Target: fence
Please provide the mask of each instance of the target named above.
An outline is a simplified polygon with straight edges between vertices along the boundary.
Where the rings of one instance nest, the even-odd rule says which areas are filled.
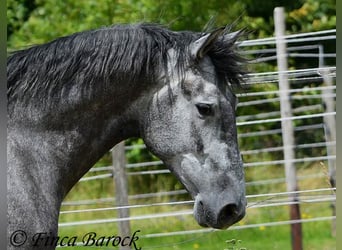
[[[336,58],[335,49],[336,29],[283,36],[288,46],[286,50],[289,69],[284,71],[288,79],[290,88],[287,92],[291,101],[292,116],[282,118],[280,109],[281,93],[278,87],[279,71],[265,71],[265,69],[273,69],[277,59],[276,48],[276,37],[244,41],[239,44],[245,54],[251,58],[251,69],[263,73],[250,73],[246,84],[247,88],[238,95],[239,99],[237,120],[239,144],[245,167],[248,205],[246,218],[236,225],[231,227],[229,231],[253,228],[261,228],[302,223],[312,223],[320,221],[331,221],[333,234],[335,215],[334,209],[329,213],[308,215],[309,212],[333,205],[336,199],[335,190],[336,129],[334,129],[336,88]],[[174,185],[172,189],[146,193],[130,193],[127,200],[115,200],[114,190],[119,188],[117,182],[113,188],[113,166],[93,167],[86,176],[81,179],[76,189],[71,192],[70,198],[63,202],[59,225],[61,230],[81,231],[85,226],[88,230],[101,226],[115,229],[119,223],[129,222],[132,229],[141,228],[142,238],[165,238],[179,235],[193,239],[199,234],[216,230],[199,228],[192,216],[192,208],[193,202],[179,183]],[[154,181],[163,176],[170,176],[170,171],[164,167],[161,161],[156,159],[148,162],[127,163],[123,176],[132,184],[136,178],[146,176]],[[103,197],[91,197],[84,199],[75,199],[77,190],[81,190],[82,183],[95,183],[93,187],[106,190]],[[297,169],[296,184],[300,189],[290,191],[285,187],[288,181],[283,166],[290,162]],[[294,145],[287,146],[283,144],[281,123],[288,120],[292,126],[294,138]],[[294,220],[289,217],[286,207],[295,204],[301,204],[301,216]],[[252,217],[265,211],[279,211],[262,222]],[[123,150],[128,154],[135,150],[144,150],[145,145],[126,145]],[[187,226],[182,230],[173,230],[173,221],[183,221]],[[292,149],[294,153],[292,159],[285,159],[283,153],[286,148]],[[157,220],[159,226],[154,230],[145,230],[150,233],[144,233],[143,228],[152,227]],[[155,246],[144,246],[144,249],[161,248],[163,244]],[[305,66],[302,68],[292,68],[293,64]],[[116,211],[127,211],[120,215]],[[181,246],[182,242],[173,242]]]

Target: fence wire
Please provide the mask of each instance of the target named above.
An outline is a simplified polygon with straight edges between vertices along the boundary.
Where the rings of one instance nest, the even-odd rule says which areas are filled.
[[[318,180],[325,181],[326,185],[315,189],[302,190],[296,191],[299,199],[294,202],[303,205],[309,204],[318,206],[334,203],[336,199],[336,188],[330,186],[327,166],[336,160],[336,155],[328,155],[328,148],[336,148],[336,141],[327,139],[325,135],[326,129],[324,119],[328,117],[336,118],[336,110],[328,113],[325,109],[324,100],[329,99],[334,102],[336,97],[336,65],[325,65],[325,60],[336,59],[336,53],[328,50],[323,44],[327,41],[336,40],[336,29],[316,32],[289,35],[285,36],[288,47],[287,57],[295,60],[299,58],[317,60],[317,66],[312,68],[292,69],[286,71],[291,87],[288,93],[293,101],[293,117],[286,118],[294,123],[294,131],[297,136],[310,132],[323,135],[315,141],[311,139],[293,146],[298,156],[290,161],[296,164],[312,166],[316,164],[321,164],[321,172],[298,175],[297,181]],[[244,161],[244,169],[279,167],[284,165],[284,159],[275,160],[263,155],[272,154],[280,154],[285,147],[281,144],[269,146],[256,142],[264,138],[280,138],[281,134],[280,122],[285,118],[280,118],[279,105],[280,97],[277,88],[279,72],[257,72],[248,74],[245,85],[248,87],[242,92],[237,94],[239,100],[238,109],[245,109],[252,108],[253,112],[245,113],[237,117],[237,124],[239,131],[239,140],[244,140],[255,137],[256,143],[252,145],[239,144]],[[121,209],[128,209],[139,212],[143,208],[145,214],[135,214],[127,218],[115,218],[116,213],[102,218],[96,217],[90,220],[83,220],[60,222],[58,227],[82,227],[95,224],[117,223],[121,221],[157,220],[168,217],[192,216],[193,200],[178,200],[163,202],[151,202],[143,204],[138,203],[139,199],[149,199],[155,197],[166,197],[171,200],[180,195],[187,194],[186,189],[179,189],[129,195],[129,200],[136,203],[125,206],[115,206],[115,194],[109,197],[81,200],[67,200],[63,202],[60,217],[76,214],[95,213],[98,217],[107,212],[111,213]],[[253,66],[267,65],[276,62],[275,37],[244,41],[238,44],[245,55],[252,57],[251,62]],[[247,211],[271,208],[279,208],[295,203],[287,197],[291,192],[282,192],[258,193],[247,193],[248,205]],[[171,174],[160,160],[147,162],[129,163],[126,166],[129,178],[136,178],[143,175],[151,176],[156,175]],[[320,216],[313,218],[303,218],[297,221],[292,220],[270,221],[259,223],[233,226],[227,230],[239,230],[264,226],[268,227],[293,224],[335,220],[337,216]],[[93,167],[86,176],[82,178],[79,182],[97,182],[113,178],[113,166]],[[257,188],[263,186],[280,185],[285,188],[286,180],[285,175],[279,175],[266,179],[261,177],[251,180],[246,180],[246,188]],[[183,231],[175,231],[145,234],[141,238],[171,237],[177,235],[190,235],[217,231],[213,229],[190,229]],[[133,150],[145,150],[146,145],[129,145],[125,147],[126,152]],[[259,112],[258,107],[273,105],[275,110],[267,112]],[[168,212],[152,212],[155,207],[171,207]],[[324,81],[327,76],[333,81],[333,86],[327,86]],[[303,154],[304,150],[312,152],[310,156]],[[254,87],[263,85],[271,86],[267,88]],[[146,209],[151,209],[151,213],[146,213]]]

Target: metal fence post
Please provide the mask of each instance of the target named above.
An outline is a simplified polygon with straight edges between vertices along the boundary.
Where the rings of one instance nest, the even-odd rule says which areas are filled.
[[[298,195],[294,192],[298,191],[296,169],[293,160],[295,159],[294,148],[294,131],[292,121],[286,118],[292,118],[292,112],[287,72],[288,68],[286,42],[284,37],[285,35],[285,15],[283,7],[278,7],[274,9],[274,17],[275,27],[276,43],[277,59],[279,83],[280,103],[280,109],[282,121],[281,120],[282,131],[282,135],[284,150],[285,171],[287,187],[287,192],[293,192],[289,195],[290,200],[294,202],[295,204],[290,205],[290,216],[291,220],[300,220],[300,209],[298,201]],[[292,250],[302,250],[302,231],[301,222],[297,223],[291,224],[291,228]]]
[[[124,140],[114,147],[112,151],[113,171],[114,182],[116,194],[116,206],[128,206],[128,190],[126,170],[125,145]],[[130,224],[130,220],[118,221],[119,232],[121,237],[129,236],[131,235]],[[120,208],[118,211],[118,218],[129,218],[129,208]],[[120,250],[129,250],[132,248],[129,246],[122,246],[120,243]]]
[[[322,90],[322,99],[325,110],[327,113],[335,111],[335,104],[333,98],[333,90],[328,87],[333,86],[333,82],[331,77],[329,75],[329,70],[325,69],[321,71],[324,80],[325,86],[329,88],[327,88]],[[336,142],[336,125],[335,116],[324,116],[323,121],[324,119],[324,124],[325,138],[326,142]],[[332,188],[336,188],[336,163],[335,159],[329,158],[328,160],[329,178],[330,184]],[[336,146],[327,145],[327,156],[336,156]],[[336,236],[336,222],[335,218],[332,222],[331,231],[333,236]],[[332,207],[332,215],[336,217],[336,203],[334,200],[331,205]]]

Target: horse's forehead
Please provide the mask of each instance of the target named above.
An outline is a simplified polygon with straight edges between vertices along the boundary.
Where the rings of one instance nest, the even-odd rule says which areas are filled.
[[[215,70],[214,64],[212,62],[210,58],[211,57],[205,56],[198,64],[199,64],[198,67],[201,72],[202,73],[207,73],[214,74]]]
[[[179,72],[192,73],[209,74],[207,73],[212,74],[215,72],[215,68],[209,56],[207,56],[203,57],[200,61],[196,62],[192,59],[188,57],[184,56],[180,57],[179,53],[176,49],[172,48],[170,48],[167,53],[168,55],[168,62],[169,72],[171,68],[171,71],[176,72],[172,69],[179,68],[184,68],[179,71]]]
[[[217,76],[214,64],[212,62],[210,57],[208,56],[203,57],[200,61],[196,62],[188,58],[188,61],[179,61],[180,59],[178,56],[177,51],[172,48],[168,50],[168,69],[171,82],[176,85],[174,86],[179,88],[178,84],[182,82],[192,85],[191,89],[196,92],[195,95],[207,94],[212,95],[217,97],[222,89],[218,86],[221,84]]]
[[[190,65],[185,72],[185,80],[194,82],[201,85],[208,84],[212,84],[216,85],[218,84],[217,77],[215,71],[214,65],[212,64],[210,59],[205,57],[199,62],[195,65]]]
[[[222,103],[230,103],[234,106],[236,106],[236,102],[237,100],[235,94],[231,90],[228,84],[219,79],[216,74],[214,66],[207,64],[203,64],[200,73],[198,70],[190,72],[185,76],[185,80],[186,84],[192,84],[193,96],[198,96],[207,97],[211,99],[211,100],[220,99]]]

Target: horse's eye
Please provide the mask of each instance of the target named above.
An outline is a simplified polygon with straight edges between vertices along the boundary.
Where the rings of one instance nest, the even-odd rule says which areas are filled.
[[[207,103],[200,103],[196,104],[196,107],[198,111],[201,116],[211,116],[215,113],[214,112],[212,105]]]

